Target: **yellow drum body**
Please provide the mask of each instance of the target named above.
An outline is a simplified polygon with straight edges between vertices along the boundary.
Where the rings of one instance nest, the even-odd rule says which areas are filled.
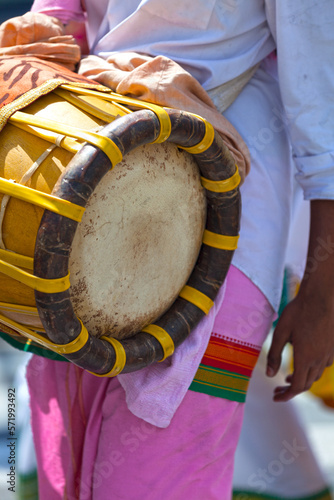
[[[71,298],[75,312],[93,336],[109,334],[120,339],[133,334],[168,310],[187,280],[194,266],[201,246],[206,216],[206,203],[197,166],[191,156],[170,143],[143,146],[126,155],[121,163],[105,175],[90,199],[82,220],[78,227],[71,250],[70,263]],[[27,130],[23,130],[9,122],[0,135],[0,176],[50,194],[59,177],[66,168],[74,153],[57,146]],[[33,258],[37,232],[44,210],[30,203],[0,194],[1,208],[1,248]],[[0,273],[0,313],[24,325],[40,328],[41,324],[35,306],[34,290],[5,275]],[[105,121],[86,112],[54,93],[40,98],[23,111],[86,130],[96,131]],[[123,112],[116,106],[103,100],[103,105],[94,98],[92,103],[115,119]],[[31,168],[37,168],[32,175],[28,174]]]
[[[50,147],[50,143],[45,140],[19,128],[9,122],[0,134],[0,176],[19,183],[28,170]],[[4,248],[23,255],[33,258],[36,236],[42,215],[43,209],[12,197],[8,200],[6,208],[3,212],[2,231],[2,240]],[[29,187],[50,194],[61,173],[74,154],[62,148],[56,147],[45,159],[34,174],[23,184]],[[41,98],[26,110],[32,113],[47,118],[51,115],[54,120],[66,120],[70,125],[72,107],[68,102],[59,103],[60,99],[55,94],[50,94]],[[2,274],[0,274],[0,301],[5,302],[30,306],[35,305],[34,290]],[[87,117],[89,127],[94,126],[94,121]],[[6,196],[1,194],[2,205],[6,202]],[[84,113],[79,112],[79,116]]]

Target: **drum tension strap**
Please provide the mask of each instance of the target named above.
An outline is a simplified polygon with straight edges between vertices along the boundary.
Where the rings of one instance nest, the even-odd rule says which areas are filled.
[[[114,142],[109,138],[99,134],[56,122],[18,111],[17,110],[8,121],[15,123],[22,123],[48,130],[64,135],[85,141],[101,149],[108,157],[113,167],[122,160],[122,153]]]
[[[173,354],[175,348],[173,340],[167,331],[157,325],[150,324],[145,327],[141,329],[141,331],[149,334],[156,338],[160,344],[163,350],[164,355],[160,362],[164,361],[165,359]]]
[[[191,147],[185,147],[178,145],[179,148],[182,149],[191,154],[197,154],[205,152],[212,144],[215,136],[215,134],[213,126],[203,118],[197,115],[193,114],[191,115],[194,116],[204,122],[205,126],[205,133],[202,140],[197,144]]]
[[[160,131],[158,136],[154,143],[158,143],[165,142],[171,134],[171,124],[169,116],[165,109],[158,105],[125,96],[112,92],[102,94],[93,90],[83,88],[79,88],[66,84],[61,86],[62,88],[78,94],[90,96],[98,96],[103,99],[115,103],[124,104],[124,105],[141,109],[148,109],[155,113],[160,123]]]
[[[119,374],[123,370],[126,363],[126,354],[123,345],[116,339],[111,337],[103,336],[100,338],[111,344],[114,349],[116,358],[115,363],[113,367],[109,372],[102,374],[98,374],[94,372],[89,372],[98,377],[113,377]]]
[[[0,177],[0,191],[2,193],[30,203],[58,214],[79,222],[81,221],[85,208],[70,202],[25,186]],[[25,267],[31,270],[31,258],[3,250],[0,255],[0,272],[38,291],[48,293],[57,293],[65,291],[70,287],[69,274],[63,277],[55,279],[45,279],[37,277],[21,269],[17,266]]]
[[[81,221],[85,208],[65,200],[43,192],[37,191],[36,190],[3,178],[0,178],[0,192],[6,195],[12,196],[23,201],[27,202],[69,218],[78,222]]]
[[[81,327],[81,331],[77,338],[66,344],[56,344],[50,341],[35,331],[5,316],[0,313],[0,321],[5,325],[13,329],[31,341],[33,341],[44,347],[57,353],[63,355],[74,353],[80,350],[89,341],[89,335],[87,330],[80,319],[78,317]],[[102,339],[110,343],[113,347],[115,351],[116,359],[114,366],[110,372],[101,375],[90,371],[93,375],[101,377],[113,377],[119,374],[124,368],[126,361],[126,356],[125,351],[121,343],[115,339],[103,336]]]
[[[227,250],[232,251],[236,249],[238,243],[239,235],[235,236],[222,235],[217,233],[214,233],[208,230],[204,230],[203,239],[203,243],[208,246],[223,250]]]
[[[214,304],[214,302],[210,298],[198,290],[190,286],[186,285],[178,295],[185,300],[186,300],[194,305],[200,309],[207,315]]]
[[[219,181],[215,181],[201,177],[201,181],[204,188],[210,191],[220,193],[231,191],[239,185],[241,180],[237,165],[236,166],[236,170],[234,174],[230,178],[223,180]]]
[[[0,249],[0,260],[4,261],[15,266],[22,267],[26,269],[33,270],[34,261],[33,258],[11,251],[8,250]]]
[[[141,109],[147,109],[155,113],[160,123],[160,131],[158,137],[153,143],[158,143],[165,142],[169,137],[171,133],[171,122],[167,111],[162,107],[158,105],[125,96],[112,92],[102,94],[96,91],[89,89],[75,87],[70,85],[65,84],[60,87],[73,93],[89,96],[98,96],[103,99],[111,102]],[[199,115],[189,113],[205,123],[205,133],[203,138],[197,145],[190,147],[177,146],[192,154],[197,154],[202,153],[210,147],[214,139],[214,129],[212,125]],[[62,133],[66,133],[63,130]]]
[[[79,351],[88,341],[89,335],[87,330],[79,318],[81,326],[81,331],[79,335],[72,341],[66,344],[56,344],[46,339],[41,335],[34,331],[12,320],[1,314],[0,315],[0,319],[2,323],[12,328],[21,334],[25,337],[41,345],[46,348],[58,353],[59,354],[70,354]]]
[[[57,293],[65,291],[70,288],[70,282],[69,277],[70,273],[63,277],[54,279],[45,279],[37,277],[7,262],[0,260],[0,272],[11,278],[12,278],[24,284],[37,291],[47,293]]]

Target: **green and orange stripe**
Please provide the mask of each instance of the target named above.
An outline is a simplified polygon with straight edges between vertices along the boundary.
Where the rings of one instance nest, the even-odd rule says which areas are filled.
[[[244,402],[250,378],[260,353],[260,348],[256,346],[231,339],[218,337],[214,332],[211,336],[209,343],[193,381],[189,388],[191,390],[239,402]]]

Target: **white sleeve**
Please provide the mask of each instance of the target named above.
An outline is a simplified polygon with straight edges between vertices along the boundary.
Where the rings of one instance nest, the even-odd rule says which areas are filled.
[[[266,0],[267,18],[277,46],[278,75],[282,99],[286,114],[285,120],[289,130],[297,172],[296,178],[302,187],[305,199],[334,199],[334,4],[333,0]]]

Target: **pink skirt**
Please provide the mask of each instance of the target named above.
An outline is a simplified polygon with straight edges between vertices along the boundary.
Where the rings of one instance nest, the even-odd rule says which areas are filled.
[[[52,361],[35,355],[30,362],[27,373],[31,399],[32,422],[38,466],[40,500],[111,500],[115,499],[138,500],[185,500],[227,500],[231,498],[234,455],[241,429],[244,405],[240,402],[211,395],[193,388],[187,391],[168,428],[159,428],[135,416],[128,410],[124,391],[117,379],[99,379],[71,363]],[[240,271],[232,267],[228,274],[227,285],[224,301],[215,321],[214,334],[237,346],[247,345],[259,350],[272,323],[274,313],[263,294]],[[226,351],[233,354],[233,348]]]

